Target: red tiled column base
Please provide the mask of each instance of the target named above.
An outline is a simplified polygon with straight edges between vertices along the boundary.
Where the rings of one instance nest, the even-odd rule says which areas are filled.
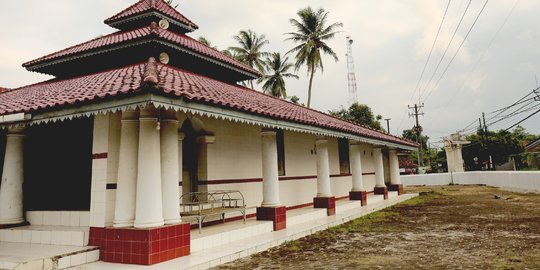
[[[273,221],[274,231],[282,230],[286,228],[286,207],[284,206],[280,206],[278,207],[258,207],[256,210],[256,219],[259,220]]]
[[[377,195],[384,195],[384,200],[387,200],[388,198],[388,188],[386,187],[375,187],[374,190],[374,194]]]
[[[400,195],[404,194],[403,185],[401,184],[396,184],[398,185],[392,184],[388,187],[389,192],[390,191],[397,191],[398,193],[398,195]]]
[[[361,201],[361,206],[366,206],[367,204],[367,191],[350,191],[349,194],[349,199],[352,200],[356,200]]]
[[[190,254],[190,223],[184,223],[180,224],[146,229],[128,228],[102,228],[90,227],[89,246],[100,246],[100,259],[106,262],[145,265],[150,265],[162,262]]]
[[[335,214],[335,197],[316,197],[313,199],[314,203],[314,208],[326,208],[328,216],[336,215]]]

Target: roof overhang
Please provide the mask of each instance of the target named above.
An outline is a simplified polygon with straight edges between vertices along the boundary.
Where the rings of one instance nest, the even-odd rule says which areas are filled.
[[[121,99],[107,100],[97,103],[88,104],[76,107],[67,108],[51,111],[33,113],[31,119],[25,119],[19,122],[5,123],[0,123],[1,128],[19,127],[22,125],[35,125],[70,120],[75,118],[88,117],[95,115],[125,111],[129,109],[134,109],[152,105],[158,108],[164,108],[195,115],[208,117],[259,126],[266,128],[279,128],[285,130],[322,136],[345,138],[359,142],[380,146],[416,151],[417,148],[410,146],[357,135],[294,122],[270,118],[229,109],[200,103],[187,102],[183,99],[173,99],[160,95],[149,93],[145,93],[134,96],[128,97]]]

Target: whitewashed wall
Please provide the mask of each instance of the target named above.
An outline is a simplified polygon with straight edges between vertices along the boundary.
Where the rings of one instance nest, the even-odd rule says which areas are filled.
[[[450,173],[438,174],[412,175],[402,176],[403,185],[447,185],[453,182],[455,184],[483,184],[496,187],[526,191],[540,192],[540,172],[499,171],[493,171],[485,172],[479,171],[477,172],[465,172],[449,174]]]

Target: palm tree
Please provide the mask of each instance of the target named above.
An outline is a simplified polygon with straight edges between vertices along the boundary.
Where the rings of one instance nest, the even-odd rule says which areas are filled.
[[[310,77],[308,89],[308,97],[307,106],[309,109],[311,102],[311,95],[313,78],[315,73],[319,67],[323,72],[323,64],[321,55],[321,51],[325,54],[332,56],[337,63],[338,59],[337,54],[324,42],[333,38],[336,34],[340,32],[335,30],[344,25],[338,21],[327,26],[327,22],[328,12],[321,8],[314,10],[310,7],[298,10],[297,14],[300,20],[294,19],[289,20],[292,25],[296,28],[296,32],[285,33],[291,37],[286,39],[299,44],[288,52],[296,52],[295,60],[296,58],[295,69],[298,70],[302,65],[307,64],[307,71]]]
[[[213,46],[213,45],[206,37],[202,36],[201,36],[196,40],[200,43],[209,47],[217,50],[217,46]]]
[[[263,75],[265,70],[264,63],[261,58],[270,54],[261,50],[263,46],[268,44],[269,42],[264,35],[259,35],[251,30],[241,30],[239,34],[233,37],[234,39],[239,45],[238,47],[229,47],[228,49],[232,55],[236,55],[237,59],[242,62],[253,68],[257,68]],[[250,81],[251,87],[253,90],[253,81]]]
[[[298,79],[298,76],[287,71],[295,65],[288,63],[288,57],[282,59],[280,53],[272,53],[271,58],[267,58],[265,61],[267,68],[268,73],[259,79],[257,83],[265,82],[262,88],[265,93],[276,97],[287,98],[285,83],[284,78],[294,78]]]

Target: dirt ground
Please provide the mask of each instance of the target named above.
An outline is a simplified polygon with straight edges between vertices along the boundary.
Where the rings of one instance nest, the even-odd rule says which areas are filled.
[[[540,195],[514,193],[483,186],[446,186],[444,187],[429,187],[407,188],[407,192],[420,193],[420,196],[405,202],[350,222],[280,246],[261,253],[220,266],[214,269],[463,269],[540,269]]]

